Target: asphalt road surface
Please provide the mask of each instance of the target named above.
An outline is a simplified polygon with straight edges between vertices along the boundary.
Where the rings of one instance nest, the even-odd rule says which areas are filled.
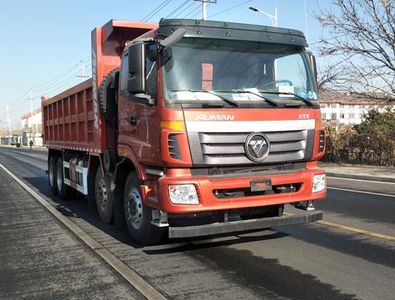
[[[47,167],[46,152],[39,150],[0,148],[0,163],[35,190],[44,198],[167,298],[176,299],[395,299],[395,184],[337,178],[330,178],[327,200],[316,202],[316,207],[324,211],[324,222],[298,226],[279,227],[260,232],[209,239],[169,242],[157,246],[139,247],[130,240],[126,232],[109,225],[101,223],[97,215],[89,211],[85,199],[77,199],[65,202],[50,195],[45,171]],[[24,297],[49,298],[139,298],[144,297],[48,213],[5,172],[0,172],[0,298],[20,298]]]

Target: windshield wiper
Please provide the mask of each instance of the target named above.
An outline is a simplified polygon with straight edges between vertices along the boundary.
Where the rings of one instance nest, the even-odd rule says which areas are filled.
[[[289,95],[293,96],[298,99],[302,101],[308,105],[310,106],[314,106],[314,104],[310,101],[296,94],[289,92],[277,92],[271,91],[259,90],[259,92],[268,94],[285,95]]]
[[[195,92],[199,92],[208,93],[213,95],[232,106],[237,107],[239,107],[238,103],[226,97],[224,97],[220,95],[213,91],[203,90],[195,90],[189,89],[191,90],[172,90],[172,92],[180,92],[185,91],[195,93]],[[203,104],[207,107],[211,106],[211,104],[207,103]]]
[[[279,104],[273,100],[272,100],[261,95],[252,91],[246,90],[217,90],[214,92],[229,93],[248,93],[256,96],[262,99],[266,102],[274,106],[279,106]]]

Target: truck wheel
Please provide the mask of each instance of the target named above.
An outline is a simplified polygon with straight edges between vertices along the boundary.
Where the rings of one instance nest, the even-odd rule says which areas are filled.
[[[101,168],[99,167],[96,172],[95,181],[95,193],[96,205],[99,216],[102,221],[106,223],[112,223],[113,219],[113,193],[111,192],[109,180],[103,176]]]
[[[56,181],[57,181],[56,177],[56,173],[57,173],[55,160],[54,156],[50,156],[48,163],[48,179],[50,188],[50,192],[55,195],[57,195],[57,186]]]
[[[159,243],[164,233],[164,229],[156,227],[151,224],[152,216],[151,208],[145,205],[144,204],[137,178],[136,172],[131,172],[128,176],[126,180],[124,192],[124,208],[127,227],[132,239],[142,246],[155,244]]]
[[[58,194],[62,200],[70,200],[71,196],[71,188],[67,185],[64,182],[63,164],[63,160],[60,156],[57,161],[56,168],[56,182]]]

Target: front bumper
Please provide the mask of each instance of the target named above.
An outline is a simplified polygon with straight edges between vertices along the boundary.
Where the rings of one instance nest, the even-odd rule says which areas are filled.
[[[178,227],[169,227],[169,238],[177,238],[198,237],[216,235],[221,235],[231,233],[262,230],[269,227],[289,225],[303,224],[316,221],[321,220],[323,215],[321,211],[315,211],[311,212],[306,212],[296,215],[290,215],[278,217],[273,217],[226,222],[210,224]]]
[[[326,174],[323,169],[316,168],[299,170],[291,173],[260,176],[253,176],[251,175],[243,177],[219,177],[197,176],[164,176],[159,179],[159,209],[168,213],[188,213],[221,210],[226,210],[274,205],[322,199],[326,196],[326,190],[312,194],[313,175]],[[278,187],[290,185],[298,186],[298,189],[292,192],[271,193],[238,197],[238,196],[227,198],[219,198],[215,195],[215,191],[240,189],[247,190],[251,188],[251,181],[267,180],[271,181],[273,187]],[[200,203],[187,205],[179,204],[173,204],[170,200],[168,190],[168,185],[193,184],[197,188]]]

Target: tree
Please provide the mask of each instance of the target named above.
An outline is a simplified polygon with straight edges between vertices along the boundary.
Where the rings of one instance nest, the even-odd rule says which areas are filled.
[[[334,0],[334,10],[321,10],[316,16],[325,30],[317,48],[320,54],[329,59],[331,63],[321,71],[321,86],[329,86],[370,97],[388,100],[395,99],[395,0]]]

